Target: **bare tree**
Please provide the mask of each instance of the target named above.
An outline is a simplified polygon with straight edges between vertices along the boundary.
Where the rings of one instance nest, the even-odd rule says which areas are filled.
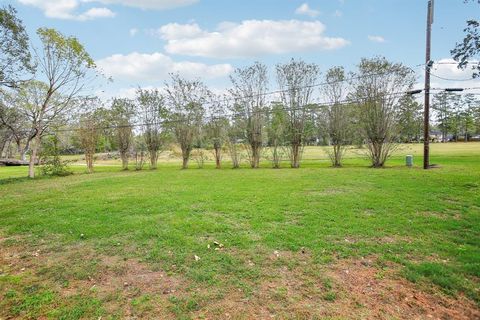
[[[299,168],[302,154],[305,136],[305,126],[309,113],[306,107],[311,103],[313,93],[315,84],[319,75],[319,67],[315,64],[308,64],[301,60],[297,61],[293,59],[288,64],[278,64],[276,67],[277,75],[277,79],[280,89],[280,94],[282,102],[286,108],[287,124],[287,139],[290,150],[290,160],[292,168]]]
[[[115,127],[115,136],[119,151],[122,162],[122,170],[128,170],[129,157],[133,142],[133,134],[132,130],[131,121],[134,111],[134,106],[133,102],[127,99],[121,99],[117,98],[113,100],[112,106],[113,120],[112,121]]]
[[[142,170],[145,163],[145,158],[147,151],[147,147],[145,141],[146,140],[142,137],[138,136],[134,138],[134,146],[135,166],[135,170],[139,171]]]
[[[28,125],[28,119],[25,113],[25,105],[19,105],[21,101],[18,98],[18,90],[11,90],[8,92],[4,92],[0,96],[0,157],[8,143],[14,142],[21,161],[25,161],[27,152],[28,152],[30,140],[27,141],[28,133],[25,129]]]
[[[159,152],[163,146],[164,142],[162,131],[167,112],[166,110],[164,98],[157,89],[149,90],[137,89],[137,100],[138,108],[141,113],[141,119],[143,123],[143,134],[150,158],[150,169],[156,169],[157,165]]]
[[[342,100],[346,98],[347,92],[345,78],[345,72],[343,67],[333,67],[327,71],[325,78],[325,84],[322,88],[323,93],[329,102],[325,108],[326,114],[326,127],[332,148],[327,152],[331,161],[333,167],[340,167],[342,164],[342,159],[347,146],[351,141],[351,131],[350,120],[351,118],[348,105],[342,104]]]
[[[206,125],[207,137],[211,142],[213,147],[215,159],[216,166],[217,170],[221,168],[222,151],[227,135],[228,120],[226,114],[227,109],[228,111],[228,100],[226,97],[214,96],[209,106],[208,110],[209,116],[209,120]]]
[[[42,45],[42,49],[36,52],[36,58],[38,65],[38,69],[42,77],[46,79],[46,83],[42,87],[42,95],[33,106],[35,115],[35,119],[32,123],[30,136],[34,141],[30,158],[29,173],[29,177],[34,178],[35,174],[34,167],[40,145],[42,135],[52,121],[56,120],[59,116],[67,114],[69,109],[72,108],[75,98],[80,94],[89,71],[96,67],[93,60],[75,37],[67,37],[53,29],[41,28],[36,31],[40,38]],[[38,85],[36,89],[41,89]]]
[[[270,113],[268,115],[267,127],[268,139],[269,146],[271,150],[271,156],[273,168],[280,168],[281,162],[285,153],[284,150],[284,146],[286,138],[286,133],[288,125],[287,122],[287,113],[283,105],[278,103],[274,103]]]
[[[94,173],[94,158],[96,150],[98,140],[99,136],[99,131],[97,123],[98,122],[96,116],[94,112],[90,112],[81,116],[79,123],[79,129],[78,131],[81,145],[84,151],[87,168],[87,173]]]
[[[264,139],[264,135],[266,100],[266,94],[268,82],[267,73],[267,67],[259,62],[255,62],[252,66],[241,69],[236,69],[234,75],[230,76],[233,87],[230,91],[235,100],[233,107],[235,112],[242,120],[237,123],[242,123],[245,140],[248,142],[249,149],[248,150],[251,168],[258,168]]]
[[[181,147],[182,153],[182,169],[188,168],[188,163],[190,158],[190,154],[193,148],[196,137],[199,135],[203,119],[204,109],[204,105],[208,100],[211,94],[207,87],[200,80],[187,80],[182,78],[178,75],[172,75],[171,83],[166,85],[166,90],[170,106],[170,123],[177,141]]]
[[[242,153],[244,144],[239,142],[243,136],[243,131],[241,127],[240,127],[234,118],[228,125],[226,135],[226,144],[232,163],[232,167],[235,169],[239,168],[242,157]]]
[[[381,57],[377,57],[372,59],[362,59],[358,67],[358,71],[353,74],[351,98],[358,102],[359,120],[363,130],[364,135],[367,141],[368,151],[368,155],[374,168],[383,167],[386,161],[394,150],[396,146],[397,135],[396,118],[396,109],[398,105],[398,100],[413,86],[415,79],[413,71],[409,68],[399,63],[393,63]]]

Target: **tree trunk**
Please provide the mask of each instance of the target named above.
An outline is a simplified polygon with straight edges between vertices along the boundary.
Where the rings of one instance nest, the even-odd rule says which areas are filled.
[[[294,168],[299,168],[300,166],[300,160],[299,162],[300,154],[300,145],[296,143],[295,142],[292,146],[292,150],[291,167]]]
[[[17,146],[17,150],[19,154],[20,158],[22,161],[26,161],[26,155],[30,147],[30,143],[28,140],[24,148],[21,147],[21,141],[19,140],[16,141]]]
[[[216,169],[220,169],[221,167],[221,148],[217,146],[214,150],[215,150],[215,157],[216,165]]]
[[[182,169],[186,169],[188,168],[188,164],[189,158],[187,157],[183,157],[182,162]]]
[[[260,147],[257,143],[253,142],[251,146],[252,151],[251,166],[254,169],[259,167],[260,157]]]
[[[9,139],[2,139],[0,145],[0,158],[2,158],[3,152],[7,144],[8,140]]]
[[[150,154],[150,169],[155,170],[153,169],[157,169],[158,153],[157,151],[151,151]]]
[[[39,133],[38,132],[34,139],[34,143],[32,149],[32,151],[29,162],[29,173],[28,177],[33,179],[35,176],[35,163],[37,156],[38,150],[40,146],[41,138]]]
[[[125,153],[121,153],[122,167],[123,170],[128,170],[128,155]]]
[[[87,171],[88,173],[92,173],[94,172],[93,165],[93,159],[94,155],[92,154],[85,154],[86,161],[87,165]]]

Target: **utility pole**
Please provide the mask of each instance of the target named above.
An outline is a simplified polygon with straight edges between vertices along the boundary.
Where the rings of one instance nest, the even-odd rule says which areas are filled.
[[[433,23],[434,7],[434,0],[429,0],[428,3],[427,21],[426,38],[426,53],[425,76],[425,93],[424,109],[424,169],[428,169],[430,167],[429,150],[430,136],[429,132],[430,128],[429,120],[430,114],[430,70],[432,66],[431,55],[431,29]]]

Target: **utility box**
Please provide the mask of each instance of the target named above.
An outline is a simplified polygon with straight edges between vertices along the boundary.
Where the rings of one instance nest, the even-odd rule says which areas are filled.
[[[406,166],[411,167],[413,166],[413,155],[407,155],[406,158]]]

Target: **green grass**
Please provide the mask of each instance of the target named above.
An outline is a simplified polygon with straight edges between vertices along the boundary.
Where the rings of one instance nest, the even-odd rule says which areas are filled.
[[[269,169],[267,162],[262,169],[214,170],[210,163],[203,169],[180,170],[177,163],[160,164],[158,170],[120,172],[118,166],[99,166],[95,174],[82,174],[85,168],[74,166],[75,175],[61,178],[41,178],[30,181],[20,177],[26,174],[26,168],[0,168],[0,237],[5,239],[0,248],[27,248],[29,253],[38,248],[47,255],[66,256],[76,247],[89,248],[97,255],[111,255],[142,261],[154,269],[163,270],[169,275],[183,278],[189,285],[181,295],[172,295],[168,300],[168,310],[178,318],[187,318],[234,289],[246,297],[251,297],[262,282],[270,277],[277,264],[293,270],[300,265],[296,259],[279,259],[273,262],[267,258],[275,252],[296,254],[306,249],[309,259],[304,271],[314,274],[317,266],[326,266],[339,260],[376,257],[381,261],[393,262],[399,266],[399,275],[429,290],[440,290],[452,296],[463,294],[480,305],[479,279],[480,274],[480,143],[465,144],[433,145],[432,162],[440,164],[441,168],[427,171],[403,167],[405,153],[414,153],[416,165],[421,165],[420,146],[407,147],[396,154],[385,169],[370,169],[365,159],[351,151],[343,169],[330,168],[324,154],[321,160],[313,160],[322,150],[312,148],[307,150],[310,160],[305,160],[300,169]],[[112,314],[101,307],[109,302],[92,291],[80,292],[66,298],[46,284],[53,283],[64,287],[98,273],[97,261],[72,256],[54,269],[40,263],[32,270],[17,274],[5,265],[0,277],[0,317],[9,315],[27,318],[47,317],[66,319],[92,318]],[[149,313],[157,301],[155,295],[138,294],[130,303],[133,312]],[[321,295],[326,302],[335,301],[338,297],[328,279],[323,279],[325,291]],[[278,287],[274,295],[288,305],[288,292]],[[219,250],[214,250],[213,240],[225,245]],[[196,292],[195,287],[208,288],[207,292]],[[42,284],[31,289],[33,282]]]

